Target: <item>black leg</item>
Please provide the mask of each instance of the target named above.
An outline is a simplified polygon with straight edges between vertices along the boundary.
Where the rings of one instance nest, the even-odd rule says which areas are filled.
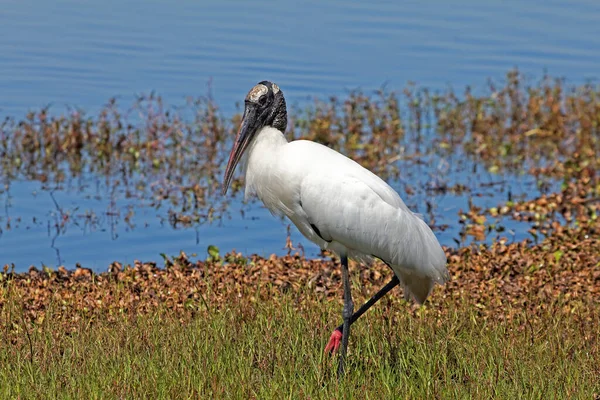
[[[379,300],[400,283],[396,275],[394,274],[391,280],[373,296],[368,301],[362,305],[358,311],[352,314],[349,324],[351,325]],[[340,346],[342,337],[343,339],[344,324],[340,324],[333,332],[328,343],[325,348],[325,353],[335,353]],[[386,265],[390,265],[386,263]]]
[[[359,308],[359,310],[352,315],[350,319],[350,324],[352,324],[366,312],[366,311],[391,290],[399,284],[399,280],[395,274],[392,279],[381,289]],[[344,324],[342,324],[335,329],[343,333],[344,328]]]
[[[344,374],[344,367],[347,351],[349,337],[350,331],[351,319],[353,315],[354,307],[352,299],[351,289],[349,277],[348,264],[348,259],[346,255],[341,255],[342,272],[342,276],[344,291],[344,304],[342,316],[343,316],[343,323],[342,340],[340,356],[338,368],[338,377],[342,377]]]

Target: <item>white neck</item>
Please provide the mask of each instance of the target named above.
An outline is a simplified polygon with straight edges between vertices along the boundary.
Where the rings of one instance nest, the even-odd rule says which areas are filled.
[[[261,156],[266,157],[275,153],[278,147],[282,146],[288,143],[283,133],[275,128],[266,126],[262,128],[255,136],[246,151],[246,155],[245,160],[243,160],[244,175],[246,175],[248,164],[252,162],[251,160]]]
[[[283,133],[277,129],[270,127],[263,127],[256,135],[246,150],[244,159],[242,161],[243,173],[245,177],[246,191],[246,196],[255,191],[255,187],[254,183],[257,181],[268,182],[272,181],[267,176],[276,169],[277,156],[280,152],[280,148],[288,143]]]

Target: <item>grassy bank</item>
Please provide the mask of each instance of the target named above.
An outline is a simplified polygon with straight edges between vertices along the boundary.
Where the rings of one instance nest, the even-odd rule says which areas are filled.
[[[451,305],[443,314],[407,312],[407,306],[379,306],[354,326],[351,342],[350,373],[341,383],[335,377],[335,360],[323,355],[323,349],[331,329],[339,319],[339,308],[336,302],[312,301],[299,312],[294,295],[283,295],[277,303],[264,302],[250,305],[234,300],[222,309],[205,311],[182,320],[164,307],[151,314],[122,315],[115,318],[97,317],[93,322],[83,319],[67,328],[53,314],[62,312],[60,304],[53,304],[43,323],[33,326],[19,316],[19,298],[10,298],[6,307],[16,314],[13,323],[18,325],[25,340],[7,341],[6,330],[0,352],[0,398],[206,398],[215,396],[219,398],[427,398],[590,398],[600,395],[600,347],[597,336],[598,319],[583,318],[578,312],[567,316],[550,308],[532,322],[521,309],[510,310],[516,317],[510,320],[482,319],[476,307]]]
[[[526,242],[509,244],[498,242],[489,247],[447,250],[452,281],[443,288],[437,287],[425,307],[419,308],[404,301],[400,289],[396,289],[353,327],[350,349],[350,373],[341,383],[335,378],[335,360],[322,354],[332,329],[340,322],[341,287],[339,266],[332,260],[309,260],[297,255],[264,259],[233,254],[203,262],[192,262],[183,255],[166,259],[164,267],[144,262],[125,267],[115,263],[99,275],[88,269],[39,271],[17,274],[7,271],[0,274],[0,398],[208,398],[347,398],[354,396],[361,398],[597,398],[600,394],[600,344],[597,331],[600,323],[600,245],[597,219],[578,227],[558,230],[537,245]],[[357,305],[374,293],[391,276],[383,264],[368,269],[350,264]]]

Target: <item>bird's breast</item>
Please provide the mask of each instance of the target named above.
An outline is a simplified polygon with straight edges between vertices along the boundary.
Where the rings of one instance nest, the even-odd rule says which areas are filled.
[[[284,148],[287,143],[281,132],[272,128],[262,130],[249,150],[245,170],[246,198],[254,193],[273,214],[290,216],[294,213],[292,209],[298,195],[299,180],[294,176],[294,169],[289,166],[284,155]]]

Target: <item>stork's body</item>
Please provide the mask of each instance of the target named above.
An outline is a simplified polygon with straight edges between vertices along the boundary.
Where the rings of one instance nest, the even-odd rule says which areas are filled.
[[[408,292],[420,303],[424,301],[435,281],[441,283],[446,279],[446,257],[433,233],[424,221],[410,211],[396,192],[381,179],[352,160],[329,148],[314,142],[303,140],[288,142],[279,130],[264,126],[248,149],[245,168],[246,196],[254,192],[271,212],[288,217],[305,237],[324,249],[330,249],[337,253],[368,262],[375,256],[390,265]]]
[[[283,134],[287,120],[283,95],[277,86],[268,82],[262,82],[251,90],[246,99],[246,110],[226,172],[225,191],[236,165],[245,149],[247,154],[242,162],[245,175],[246,196],[254,192],[272,213],[288,217],[304,236],[322,248],[336,252],[342,260],[345,304],[343,313],[344,325],[335,330],[327,349],[336,348],[342,338],[340,367],[342,373],[350,325],[375,302],[399,282],[404,286],[406,297],[412,296],[419,304],[426,300],[435,282],[442,284],[448,279],[445,255],[434,234],[424,221],[409,210],[400,197],[387,183],[352,160],[329,148],[314,142],[302,140],[288,142]],[[368,262],[374,257],[381,259],[393,269],[395,278],[355,314],[353,310],[347,267],[347,256]]]

